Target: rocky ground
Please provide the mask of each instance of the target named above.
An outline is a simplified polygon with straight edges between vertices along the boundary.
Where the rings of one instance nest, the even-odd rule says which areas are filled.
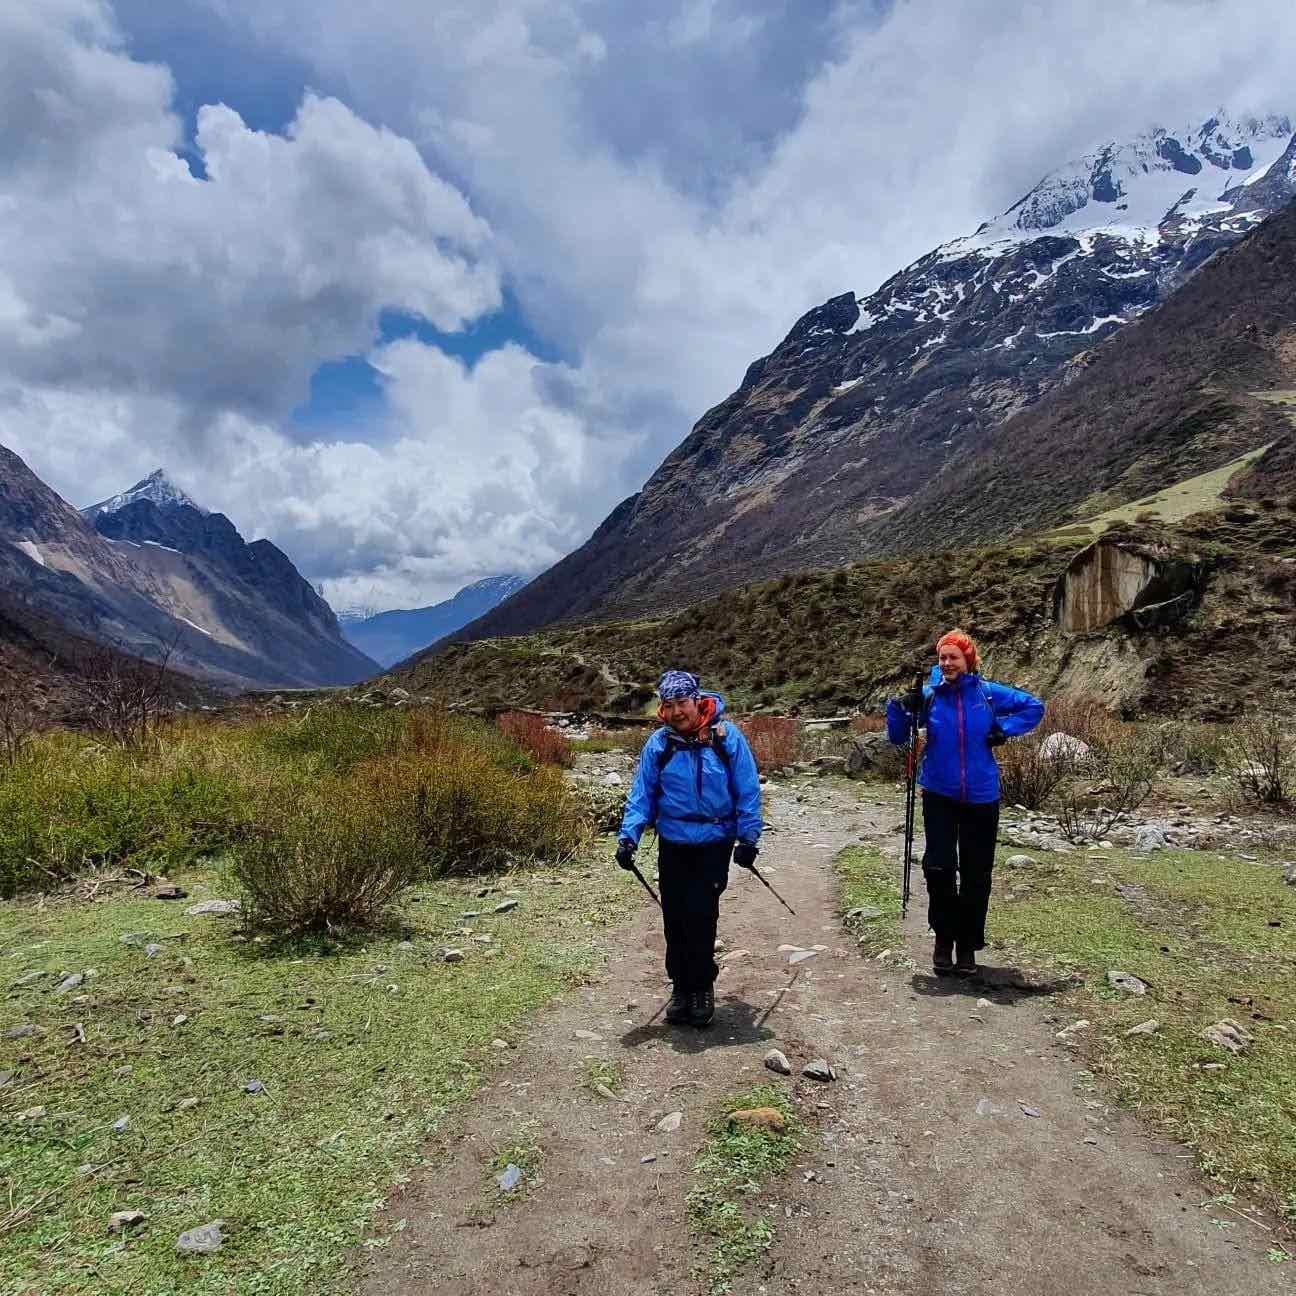
[[[705,1250],[688,1236],[685,1201],[706,1122],[727,1094],[765,1080],[784,1085],[805,1126],[795,1163],[760,1195],[760,1206],[776,1227],[772,1245],[733,1280],[733,1292],[844,1291],[951,1296],[1004,1289],[1045,1296],[1083,1290],[1100,1296],[1166,1296],[1195,1288],[1226,1296],[1263,1296],[1288,1289],[1289,1267],[1267,1259],[1274,1222],[1213,1200],[1189,1154],[1111,1106],[1058,1034],[1057,983],[1008,967],[991,967],[977,984],[932,978],[923,905],[912,906],[898,947],[866,960],[841,922],[832,860],[843,847],[865,841],[898,857],[900,813],[892,786],[808,779],[771,784],[762,868],[797,911],[793,918],[750,876],[736,869],[722,905],[723,954],[716,1022],[708,1032],[665,1026],[661,925],[651,902],[609,938],[607,969],[597,980],[553,1005],[520,1037],[499,1042],[500,1070],[432,1162],[388,1201],[392,1244],[365,1257],[364,1292],[504,1295],[706,1292]],[[501,1155],[527,1161],[518,1191],[502,1195],[496,1179]],[[618,1097],[598,1094],[588,1082],[593,1066],[618,1068],[625,1078]],[[779,1078],[763,1065],[771,1047],[787,1055],[793,1075]],[[585,773],[603,783],[623,758],[610,752]],[[816,1058],[830,1062],[835,1080],[812,1080],[802,1069]],[[1032,840],[1025,815],[1010,831]]]

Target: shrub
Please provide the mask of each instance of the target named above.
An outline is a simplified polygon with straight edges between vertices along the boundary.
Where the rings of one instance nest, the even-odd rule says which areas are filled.
[[[1075,842],[1101,838],[1123,817],[1140,807],[1151,792],[1157,765],[1155,737],[1128,726],[1099,755],[1097,762],[1098,782],[1087,790],[1074,785],[1064,798],[1058,817],[1063,833]]]
[[[1227,732],[1224,742],[1224,768],[1230,781],[1246,800],[1261,804],[1276,805],[1288,802],[1296,791],[1296,736],[1289,727],[1289,723],[1275,712],[1271,703],[1235,723]]]
[[[562,733],[546,724],[542,717],[533,713],[520,711],[507,711],[496,717],[499,730],[542,763],[570,767],[573,759],[571,745]]]
[[[742,719],[738,723],[751,747],[759,769],[767,773],[782,769],[795,763],[799,759],[801,747],[800,726],[795,719],[788,717],[766,716],[753,716]]]
[[[1041,749],[1044,735],[1036,731],[1011,740],[993,751],[999,766],[1001,799],[1005,804],[1022,806],[1034,810],[1043,808],[1061,782],[1071,771],[1070,762],[1043,755]]]
[[[864,734],[884,731],[886,727],[885,716],[880,713],[866,713],[852,718],[849,724],[850,731],[857,734]]]

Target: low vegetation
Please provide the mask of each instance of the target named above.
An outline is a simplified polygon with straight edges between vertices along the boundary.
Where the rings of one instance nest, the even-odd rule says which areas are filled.
[[[116,885],[152,873],[180,874],[198,860],[222,857],[244,895],[248,922],[280,933],[376,921],[401,890],[419,879],[496,869],[522,858],[557,862],[570,857],[586,838],[585,823],[562,775],[483,722],[435,711],[402,711],[333,704],[290,715],[225,725],[192,718],[162,725],[142,749],[66,733],[42,735],[0,770],[0,892],[8,896],[29,887],[51,887],[90,872]]]
[[[798,1146],[796,1113],[785,1090],[773,1084],[756,1086],[727,1096],[717,1107],[694,1166],[693,1183],[686,1202],[690,1234],[707,1248],[706,1280],[708,1293],[730,1292],[733,1278],[744,1265],[768,1248],[775,1234],[771,1222],[754,1209],[754,1200],[774,1176],[787,1167]],[[728,1117],[734,1110],[770,1107],[783,1115],[786,1126],[783,1133],[731,1123]]]
[[[773,716],[749,716],[737,722],[747,738],[758,767],[762,772],[771,773],[784,769],[796,763],[801,756],[801,735],[799,723],[794,718]]]
[[[393,1180],[417,1164],[450,1111],[470,1096],[500,1058],[491,1045],[563,988],[586,979],[597,962],[599,934],[635,904],[633,880],[600,862],[599,867],[511,873],[483,897],[480,879],[443,879],[419,884],[404,901],[400,929],[345,941],[315,936],[284,944],[247,937],[233,917],[187,916],[179,906],[129,889],[103,889],[94,901],[71,895],[20,898],[0,907],[0,957],[9,989],[4,1027],[32,1026],[29,1036],[5,1042],[0,1085],[0,1241],[6,1292],[62,1296],[114,1291],[140,1296],[242,1292],[324,1296],[352,1290],[345,1259],[355,1247],[384,1245],[372,1222]],[[177,1235],[217,1218],[226,1241],[217,1254],[194,1259],[176,1255]],[[222,893],[222,875],[194,866],[184,883],[195,900]],[[108,1235],[109,1215],[131,1209],[145,1216],[125,1236]],[[76,991],[54,992],[60,978],[75,970],[86,978]],[[463,962],[446,963],[442,952],[453,943]],[[517,904],[511,912],[494,912],[505,898]]]
[[[532,712],[510,711],[499,715],[496,722],[500,731],[542,763],[570,768],[573,760],[571,744],[561,732],[547,724],[543,717]]]
[[[1171,850],[1144,855],[1115,850],[1041,856],[1039,865],[999,872],[990,925],[994,951],[986,951],[986,963],[1021,959],[1037,968],[1066,970],[1084,979],[1065,999],[1074,1017],[1092,1023],[1074,1034],[1073,1042],[1117,1098],[1192,1148],[1207,1176],[1223,1191],[1256,1195],[1296,1224],[1296,1144],[1290,1136],[1296,1117],[1296,897],[1272,859],[1245,859],[1234,853]],[[1224,1018],[1236,1021],[1254,1042],[1236,1056],[1201,1033]],[[1126,971],[1147,983],[1146,995],[1129,995],[1108,984],[1107,972]],[[1129,1034],[1130,1028],[1149,1021],[1159,1023],[1148,1033]]]
[[[856,937],[860,952],[874,956],[886,949],[895,948],[902,940],[900,906],[901,865],[874,847],[849,847],[838,854],[834,862],[839,882],[840,908],[846,926]],[[925,905],[920,858],[914,858],[912,872],[913,904]]]

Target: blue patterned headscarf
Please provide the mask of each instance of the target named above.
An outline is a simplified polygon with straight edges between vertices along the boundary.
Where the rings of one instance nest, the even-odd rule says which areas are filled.
[[[698,677],[690,672],[679,670],[667,670],[660,678],[657,691],[661,701],[667,701],[682,698],[700,698],[700,683]]]

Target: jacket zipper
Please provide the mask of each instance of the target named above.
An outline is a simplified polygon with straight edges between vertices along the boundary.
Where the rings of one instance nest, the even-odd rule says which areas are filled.
[[[698,813],[702,813],[703,751],[699,743],[694,749],[695,763],[695,778],[696,800],[698,807]]]
[[[958,722],[961,799],[966,802],[967,795],[964,718],[961,691],[956,691],[956,705]]]

